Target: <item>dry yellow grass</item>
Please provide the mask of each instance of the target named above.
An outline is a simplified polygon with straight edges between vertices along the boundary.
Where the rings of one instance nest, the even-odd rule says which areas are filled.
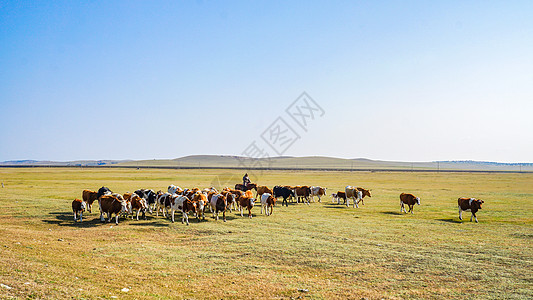
[[[0,282],[10,288],[0,287],[1,298],[109,298],[113,296],[126,299],[152,298],[156,299],[285,298],[337,299],[470,298],[512,298],[521,299],[532,298],[533,174],[402,173],[332,172],[266,172],[258,177],[258,183],[270,186],[278,184],[305,184],[326,186],[331,193],[351,184],[372,188],[373,195],[360,210],[334,205],[328,196],[321,204],[277,206],[270,218],[259,214],[259,207],[253,209],[254,219],[242,218],[234,212],[228,214],[228,223],[211,219],[198,223],[194,219],[189,226],[150,216],[143,221],[122,220],[119,226],[99,223],[97,208],[80,225],[73,222],[69,203],[86,188],[95,189],[103,185],[121,193],[139,188],[165,189],[171,183],[184,187],[208,187],[216,176],[240,179],[240,172],[217,170],[50,169],[46,168],[14,169],[0,169],[0,179],[6,186],[0,190],[0,257]],[[469,213],[465,213],[465,222],[458,222],[456,203],[458,196],[475,196],[487,201],[478,215],[479,224],[469,222]],[[422,205],[416,206],[414,215],[399,214],[399,192],[411,192],[421,197]]]

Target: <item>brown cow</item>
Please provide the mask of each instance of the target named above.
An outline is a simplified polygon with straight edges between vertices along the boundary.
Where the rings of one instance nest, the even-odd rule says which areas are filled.
[[[132,219],[134,218],[133,214],[133,210],[137,211],[136,212],[136,220],[139,220],[139,213],[142,212],[142,216],[146,221],[146,212],[147,208],[148,208],[145,200],[136,194],[134,194],[129,197],[129,202],[128,206],[129,214],[131,214]],[[124,194],[125,199],[126,198],[126,194]]]
[[[79,215],[79,221],[82,222],[82,214],[84,210],[85,212],[86,206],[86,202],[79,199],[75,199],[72,203],[72,208],[74,216],[74,221],[76,222]]]
[[[371,194],[370,190],[359,187],[356,188],[357,190],[362,192],[362,197],[360,201],[362,204],[363,206],[364,204],[364,197],[369,196],[367,197],[372,197]]]
[[[196,205],[196,210],[195,214],[198,221],[199,221],[201,217],[204,221],[205,219],[205,207],[208,203],[208,201],[207,196],[203,193],[196,193],[193,198],[192,200]]]
[[[100,196],[99,200],[99,205],[101,210],[100,214],[100,218],[102,222],[106,222],[105,221],[103,214],[106,213],[108,218],[108,222],[112,221],[111,220],[112,214],[116,214],[116,225],[118,225],[119,217],[120,213],[127,212],[127,205],[126,201],[120,201],[117,197],[110,195],[105,195],[101,197]]]
[[[214,217],[217,221],[219,218],[218,216],[221,211],[223,214],[223,221],[226,222],[226,217],[225,215],[228,204],[226,198],[223,194],[216,194],[211,197],[209,204]]]
[[[238,199],[239,203],[239,209],[241,213],[241,217],[243,216],[243,212],[244,208],[247,208],[248,210],[248,214],[249,218],[252,218],[251,209],[253,208],[255,199],[253,196],[249,197],[245,196],[242,196]]]
[[[458,198],[459,218],[461,221],[462,219],[462,211],[469,211],[472,213],[470,221],[472,221],[472,218],[475,218],[475,222],[478,223],[476,212],[481,209],[481,207],[484,202],[483,200],[474,198]]]
[[[411,194],[403,193],[401,193],[400,196],[400,200],[401,212],[403,212],[407,213],[406,208],[405,210],[404,204],[407,204],[409,208],[409,211],[412,215],[413,213],[413,209],[415,204],[420,205],[420,198],[415,196]]]
[[[295,191],[295,195],[297,199],[297,203],[303,198],[308,205],[310,204],[309,201],[309,197],[311,194],[311,190],[309,186],[296,186],[294,190]],[[302,204],[304,201],[302,199]]]
[[[85,189],[87,190],[83,190],[82,194],[82,198],[85,203],[86,201],[88,213],[89,212],[90,214],[92,211],[92,205],[95,200],[97,200],[97,192],[89,190]]]
[[[232,210],[232,205],[235,210],[235,204],[237,197],[231,192],[227,190],[224,190],[220,193],[226,197],[227,206],[227,210],[228,208],[231,213]]]
[[[257,190],[256,198],[261,199],[261,195],[265,193],[268,193],[272,195],[273,193],[272,189],[271,189],[266,186],[259,186],[258,185]]]

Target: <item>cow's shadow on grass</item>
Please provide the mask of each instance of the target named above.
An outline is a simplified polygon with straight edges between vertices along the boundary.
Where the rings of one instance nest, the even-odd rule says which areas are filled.
[[[437,219],[438,221],[450,223],[460,224],[464,223],[460,220],[455,219],[451,218],[447,218],[449,219]]]
[[[406,213],[391,211],[387,211],[385,212],[381,212],[382,214],[393,215],[406,215]]]
[[[54,219],[46,219],[41,221],[43,222],[52,225],[77,228],[79,227],[86,228],[102,226],[107,224],[111,225],[115,225],[114,216],[108,224],[107,219],[105,223],[100,221],[100,213],[83,214],[83,222],[74,221],[72,213],[62,212],[51,212],[50,215],[56,218]],[[146,221],[141,216],[138,222],[136,219],[132,220],[131,218],[125,219],[122,216],[119,220],[119,225],[124,224],[142,226],[153,226],[166,227],[171,224],[170,219],[168,223],[158,221],[155,217],[151,217],[148,213]],[[180,216],[179,222],[181,222],[181,218]]]
[[[323,205],[325,206],[323,207],[327,208],[340,209],[345,209],[350,208],[353,206],[348,207],[344,204],[328,203]]]
[[[49,214],[56,218],[54,219],[46,219],[42,221],[51,225],[61,226],[74,227],[92,227],[99,226],[101,223],[99,218],[99,214],[95,217],[95,213],[88,216],[86,215],[83,216],[83,222],[76,221],[76,223],[73,218],[73,214],[65,212],[51,212]]]

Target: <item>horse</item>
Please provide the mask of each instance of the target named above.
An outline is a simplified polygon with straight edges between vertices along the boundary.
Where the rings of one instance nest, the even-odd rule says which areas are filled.
[[[257,192],[257,184],[253,183],[250,183],[245,186],[242,184],[236,184],[235,186],[235,190],[239,190],[244,191],[244,192],[248,190],[255,189]]]

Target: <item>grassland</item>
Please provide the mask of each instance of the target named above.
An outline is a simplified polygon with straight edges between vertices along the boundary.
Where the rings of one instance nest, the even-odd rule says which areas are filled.
[[[240,172],[228,170],[164,170],[45,168],[18,169],[0,168],[0,179],[6,187],[0,189],[0,283],[10,287],[0,287],[0,298],[41,298],[198,299],[244,298],[373,299],[529,299],[533,298],[533,174],[506,174],[358,172],[266,172],[258,177],[258,184],[305,184],[327,186],[329,191],[341,190],[347,183],[372,188],[373,195],[359,210],[332,204],[330,198],[310,205],[293,204],[288,207],[277,206],[270,217],[261,215],[257,206],[251,220],[231,212],[226,223],[209,218],[198,224],[194,219],[189,226],[150,216],[143,221],[121,220],[121,225],[101,224],[94,210],[80,225],[73,222],[69,203],[86,188],[96,189],[104,184],[117,192],[132,191],[137,188],[165,189],[171,183],[184,187],[209,186],[214,182],[240,179]],[[486,201],[478,216],[480,223],[469,222],[469,216],[461,223],[457,218],[456,199],[460,196],[476,196]],[[415,207],[415,215],[399,214],[399,192],[411,192],[421,197],[422,205]]]

